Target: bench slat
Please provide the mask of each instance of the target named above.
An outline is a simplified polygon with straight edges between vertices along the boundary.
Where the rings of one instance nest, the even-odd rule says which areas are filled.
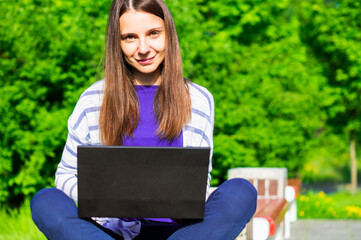
[[[286,212],[288,208],[288,202],[284,199],[260,199],[257,201],[257,205],[258,204],[256,212],[254,216],[257,217],[262,217],[267,219],[270,224],[270,236],[273,236],[275,233],[275,231],[283,220]]]

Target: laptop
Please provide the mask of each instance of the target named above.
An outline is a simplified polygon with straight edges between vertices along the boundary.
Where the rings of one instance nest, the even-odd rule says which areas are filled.
[[[130,218],[164,218],[187,219],[203,219],[207,184],[210,148],[155,147],[98,146],[78,146],[78,217],[107,217]]]

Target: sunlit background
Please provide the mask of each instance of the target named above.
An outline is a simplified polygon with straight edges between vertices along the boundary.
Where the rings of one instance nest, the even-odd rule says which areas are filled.
[[[215,118],[212,185],[218,185],[227,179],[227,169],[237,167],[286,167],[290,178],[302,179],[302,190],[298,200],[298,218],[361,219],[361,194],[357,188],[357,172],[360,173],[360,154],[357,150],[361,140],[361,2],[353,0],[190,0],[166,0],[167,4],[173,14],[181,47],[185,77],[208,88],[214,96],[216,109]],[[0,207],[0,239],[42,239],[41,235],[31,221],[28,201],[42,188],[54,186],[54,173],[61,156],[67,134],[67,120],[80,94],[93,83],[103,77],[103,58],[107,17],[111,0],[90,1],[86,0],[0,0]]]

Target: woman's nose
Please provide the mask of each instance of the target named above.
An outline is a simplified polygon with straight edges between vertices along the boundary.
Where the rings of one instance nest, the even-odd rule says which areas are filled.
[[[147,54],[150,50],[149,45],[146,39],[141,39],[139,43],[139,53],[145,55],[143,54]]]

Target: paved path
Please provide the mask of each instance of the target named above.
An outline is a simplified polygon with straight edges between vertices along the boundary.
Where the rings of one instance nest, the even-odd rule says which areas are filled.
[[[343,220],[298,220],[291,224],[291,236],[290,240],[361,240],[361,221]]]

